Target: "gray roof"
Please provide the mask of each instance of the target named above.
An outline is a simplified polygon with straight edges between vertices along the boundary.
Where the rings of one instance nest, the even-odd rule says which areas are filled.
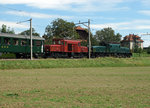
[[[19,38],[26,39],[30,39],[30,36],[20,35],[14,34],[0,33],[0,37],[8,37]],[[32,36],[32,39],[37,40],[46,40],[44,38],[37,36]]]

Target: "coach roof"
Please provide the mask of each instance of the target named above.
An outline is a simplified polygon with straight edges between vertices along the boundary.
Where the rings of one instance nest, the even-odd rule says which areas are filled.
[[[0,33],[0,37],[4,37],[15,38],[28,39],[30,39],[30,36],[20,35],[14,34]],[[44,38],[37,36],[32,36],[32,39],[37,40],[46,40]]]

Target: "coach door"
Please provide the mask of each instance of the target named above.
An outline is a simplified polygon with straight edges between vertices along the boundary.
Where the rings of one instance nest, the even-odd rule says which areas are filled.
[[[75,44],[72,44],[72,51],[75,52]]]

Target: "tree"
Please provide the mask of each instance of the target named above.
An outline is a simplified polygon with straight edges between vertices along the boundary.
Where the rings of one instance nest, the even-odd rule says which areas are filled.
[[[79,36],[75,30],[74,31],[75,25],[73,22],[68,22],[62,19],[58,19],[60,18],[57,19],[52,22],[51,21],[51,25],[47,25],[46,29],[45,27],[45,32],[44,36],[50,37],[61,38],[77,39],[79,38]]]
[[[25,35],[30,36],[30,29],[28,30],[26,30],[18,34],[22,35]],[[40,34],[34,31],[36,30],[33,28],[32,29],[32,35],[35,36],[40,36]]]
[[[108,27],[109,28],[105,28],[101,30],[96,31],[95,39],[96,38],[99,42],[101,46],[101,44],[112,43],[119,43],[121,39],[122,35],[121,37],[121,34],[117,33],[116,35],[115,32],[112,28]]]
[[[139,55],[140,57],[141,55],[141,54],[143,51],[143,49],[138,47],[138,45],[135,45],[135,46],[133,50],[134,53],[138,53]]]
[[[150,45],[147,50],[147,53],[150,54]]]
[[[98,46],[99,44],[99,43],[96,38],[95,36],[91,36],[91,45],[94,46]]]
[[[4,33],[15,34],[14,30],[12,28],[11,30],[9,26],[7,30],[7,26],[3,24],[1,30],[0,28],[1,33]]]
[[[3,33],[7,33],[7,26],[3,24],[2,27],[1,32]]]

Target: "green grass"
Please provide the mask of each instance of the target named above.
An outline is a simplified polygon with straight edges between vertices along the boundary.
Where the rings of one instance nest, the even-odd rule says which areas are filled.
[[[0,69],[32,69],[49,68],[71,68],[88,67],[129,67],[146,66],[150,66],[150,57],[142,57],[124,58],[119,58],[105,57],[107,58],[103,58],[89,59],[91,60],[87,59],[45,59],[31,60],[33,61],[27,60],[0,60]]]
[[[150,106],[150,76],[150,67],[104,67],[102,68],[74,68],[40,69],[24,69],[4,70],[0,70],[0,108],[149,108]]]
[[[146,53],[148,52],[144,52],[142,53],[138,54],[140,53],[133,53],[133,56],[131,57],[150,57],[150,54]]]

